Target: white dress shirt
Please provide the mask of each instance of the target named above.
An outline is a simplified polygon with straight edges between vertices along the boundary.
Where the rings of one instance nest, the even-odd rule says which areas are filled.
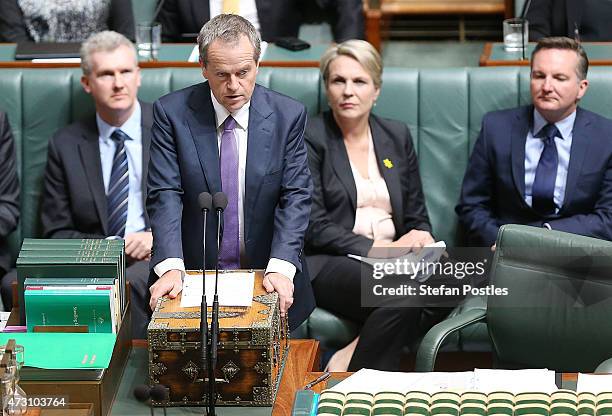
[[[128,206],[128,212],[125,231],[125,235],[145,230],[145,223],[142,187],[142,142],[141,119],[141,108],[138,101],[136,101],[133,113],[123,125],[118,127],[110,125],[103,120],[96,113],[96,118],[99,135],[99,145],[105,194],[108,190],[114,156],[116,148],[116,144],[110,137],[115,130],[120,129],[131,138],[124,142],[128,161],[129,183]]]
[[[238,110],[231,114],[219,103],[211,92],[212,103],[215,111],[218,147],[220,153],[223,125],[226,119],[230,114],[236,121],[236,126],[234,131],[238,146],[239,158],[238,176],[239,182],[238,212],[239,216],[239,237],[241,264],[245,264],[244,225],[244,214],[243,205],[245,190],[245,181],[247,157],[247,147],[250,101]],[[291,263],[282,259],[270,258],[265,273],[270,273],[275,272],[280,273],[292,280],[296,272],[296,267]],[[157,264],[154,268],[155,273],[160,277],[166,272],[170,270],[180,270],[184,276],[185,268],[183,260],[178,258],[168,258]]]
[[[255,28],[259,32],[260,30],[260,26],[257,12],[256,1],[254,0],[239,0],[239,15],[243,17],[249,21]],[[216,16],[222,13],[223,0],[209,0],[209,5],[210,17],[211,19]]]

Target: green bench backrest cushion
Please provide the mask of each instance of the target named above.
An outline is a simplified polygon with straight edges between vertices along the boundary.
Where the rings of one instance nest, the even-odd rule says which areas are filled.
[[[528,68],[500,67],[501,68],[411,69],[389,68],[384,71],[382,92],[374,110],[377,114],[403,121],[410,127],[418,154],[426,201],[435,236],[452,244],[460,243],[461,239],[454,210],[470,152],[478,133],[482,116],[489,111],[512,107],[529,102]],[[23,69],[0,70],[0,108],[8,112],[16,142],[19,172],[22,192],[21,226],[12,239],[12,247],[16,255],[22,238],[40,236],[39,205],[48,139],[58,129],[94,111],[93,102],[80,86],[80,69],[41,70]],[[305,104],[311,116],[328,107],[318,70],[311,68],[296,69],[262,67],[259,72],[258,83],[298,99]],[[201,72],[195,68],[169,68],[142,70],[142,85],[139,92],[140,99],[152,102],[161,95],[201,81]],[[596,67],[590,70],[589,78],[591,86],[583,102],[584,107],[612,118],[612,68]]]

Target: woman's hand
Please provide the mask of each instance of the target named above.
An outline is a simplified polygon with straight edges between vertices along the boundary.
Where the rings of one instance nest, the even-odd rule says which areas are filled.
[[[397,240],[392,242],[384,242],[379,240],[375,240],[372,247],[368,253],[368,257],[379,258],[392,258],[402,256],[410,252],[417,252],[426,245],[434,243],[435,241],[429,232],[414,229],[404,235]]]
[[[420,230],[413,229],[404,235],[394,243],[398,243],[400,247],[404,247],[409,251],[413,251],[417,252],[426,245],[434,243],[435,241],[429,232]]]

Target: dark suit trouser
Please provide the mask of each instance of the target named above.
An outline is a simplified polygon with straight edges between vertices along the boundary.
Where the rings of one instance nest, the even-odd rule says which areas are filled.
[[[355,371],[364,367],[381,370],[392,371],[399,371],[400,355],[403,346],[409,344],[419,336],[419,321],[421,314],[421,307],[363,307],[361,301],[361,276],[363,272],[372,275],[371,267],[344,256],[335,256],[330,258],[313,281],[313,287],[317,305],[336,314],[362,324],[359,340],[354,354],[349,365],[348,371]]]
[[[130,306],[132,326],[132,338],[137,339],[146,339],[146,331],[149,321],[148,290],[147,281],[149,273],[149,261],[139,261],[129,265],[126,269],[126,277],[128,282],[130,282]],[[5,310],[10,311],[13,305],[12,298],[12,283],[17,281],[17,273],[14,268],[2,278],[0,290]]]

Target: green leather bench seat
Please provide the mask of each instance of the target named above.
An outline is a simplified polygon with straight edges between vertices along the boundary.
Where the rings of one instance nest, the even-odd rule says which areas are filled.
[[[470,152],[478,133],[482,116],[489,111],[529,103],[529,74],[527,68],[500,67],[494,68],[411,69],[389,68],[384,70],[382,91],[374,111],[383,116],[403,121],[410,126],[418,155],[426,202],[435,236],[451,245],[461,245],[462,239],[454,210]],[[80,69],[6,69],[0,71],[0,108],[7,111],[15,135],[22,194],[22,213],[20,227],[12,237],[12,247],[15,258],[22,238],[40,236],[39,207],[48,138],[58,129],[82,116],[93,112],[93,104],[80,85]],[[269,68],[259,69],[259,83],[300,100],[312,115],[326,108],[327,102],[317,69]],[[164,94],[201,81],[201,72],[194,68],[144,69],[139,97],[146,101],[152,101]],[[322,339],[324,346],[337,347],[355,336],[356,326],[318,309],[303,328],[304,335]],[[592,85],[583,101],[584,107],[612,117],[612,68],[598,67],[591,69],[589,79]],[[463,331],[453,340],[452,347],[473,350],[487,350],[486,326]],[[484,302],[478,299],[465,303],[461,308],[484,308]]]

